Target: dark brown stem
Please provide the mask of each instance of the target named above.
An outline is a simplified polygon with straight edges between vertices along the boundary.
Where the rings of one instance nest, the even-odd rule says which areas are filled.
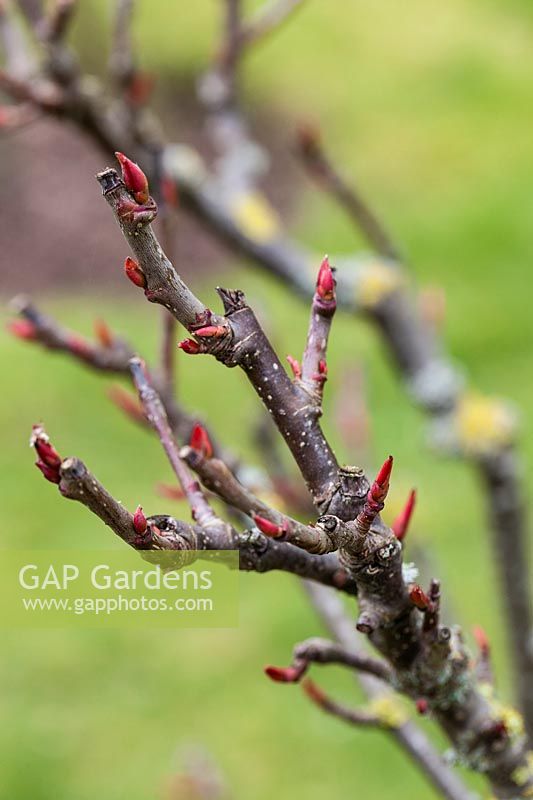
[[[311,553],[319,555],[334,551],[336,547],[326,534],[318,528],[306,525],[272,508],[255,496],[251,491],[241,484],[222,460],[215,458],[207,458],[199,451],[188,446],[181,449],[180,454],[183,459],[198,475],[206,488],[218,495],[225,502],[250,517],[255,519],[261,531],[266,534],[267,522],[271,523],[270,535],[277,540],[289,542]]]
[[[335,664],[346,666],[359,672],[364,672],[378,678],[387,683],[391,682],[393,673],[386,663],[354,650],[346,648],[338,644],[325,639],[311,638],[295,646],[293,653],[293,666],[302,663],[307,666],[311,664],[318,664],[322,665]]]
[[[308,698],[322,710],[352,725],[358,726],[381,727],[386,727],[377,715],[365,709],[357,709],[351,708],[334,700],[313,682],[309,678],[303,681],[303,688]]]
[[[137,357],[130,359],[130,370],[142,404],[148,419],[158,435],[173,470],[187,498],[195,521],[202,526],[220,526],[227,532],[229,527],[216,516],[199,484],[193,477],[179,453],[179,447],[174,438],[164,407],[147,374],[144,362]]]
[[[330,586],[349,594],[355,594],[355,586],[352,580],[340,574],[338,561],[334,555],[322,557],[313,556],[289,544],[276,542],[254,531],[239,534],[230,527],[209,524],[204,528],[186,523],[167,515],[154,515],[149,517],[146,533],[140,535],[134,528],[133,517],[105,488],[78,458],[68,458],[61,463],[59,489],[63,497],[80,502],[96,515],[124,541],[135,549],[144,550],[214,550],[239,549],[239,566],[240,570],[260,572],[282,571]]]
[[[470,793],[459,777],[436,750],[423,731],[406,718],[395,727],[389,727],[387,731],[420,769],[422,773],[439,793],[448,800],[477,800],[477,796]],[[359,652],[360,640],[353,626],[353,622],[348,614],[340,598],[333,592],[309,582],[303,582],[305,590],[326,628],[344,648]],[[356,677],[368,697],[379,701],[387,691],[385,686],[366,673],[358,673]]]

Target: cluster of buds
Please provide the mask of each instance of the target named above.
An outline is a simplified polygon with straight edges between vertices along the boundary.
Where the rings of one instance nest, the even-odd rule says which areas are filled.
[[[41,425],[34,425],[32,429],[32,433],[30,441],[30,445],[35,448],[38,458],[35,463],[37,467],[48,481],[56,484],[60,484],[60,468],[62,460],[58,453],[50,443],[48,436]]]

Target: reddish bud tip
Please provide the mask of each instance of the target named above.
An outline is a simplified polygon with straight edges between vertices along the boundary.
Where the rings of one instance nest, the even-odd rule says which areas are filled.
[[[91,359],[94,353],[94,348],[90,342],[78,335],[69,335],[67,341],[67,345],[70,352],[84,359]]]
[[[139,204],[143,204],[147,203],[149,196],[148,181],[145,174],[139,166],[120,152],[116,152],[115,155],[121,166],[122,176],[125,186]]]
[[[118,408],[124,412],[131,418],[138,422],[144,423],[146,420],[143,409],[138,398],[126,390],[122,387],[117,385],[111,387],[108,391],[108,395],[110,399]]]
[[[114,338],[111,330],[105,321],[99,318],[94,321],[93,326],[95,337],[104,348],[110,348],[113,346]]]
[[[183,490],[178,486],[161,483],[156,484],[156,490],[159,495],[166,498],[171,500],[180,501],[185,498],[185,494]]]
[[[50,479],[43,469],[43,466],[55,471],[58,475],[62,459],[56,450],[51,444],[48,437],[42,425],[38,424],[32,426],[32,432],[30,440],[30,444],[36,450],[39,460],[37,465],[49,480]]]
[[[490,643],[486,633],[484,629],[478,625],[473,628],[473,634],[480,652],[485,656],[488,656],[490,652]]]
[[[124,264],[124,272],[131,282],[138,287],[143,288],[147,286],[145,274],[141,269],[136,261],[129,257],[126,257]]]
[[[176,208],[179,204],[179,198],[176,183],[173,179],[167,176],[163,176],[161,180],[161,192],[165,203],[171,207]]]
[[[402,541],[406,536],[411,518],[416,504],[416,491],[412,489],[405,506],[398,516],[397,516],[392,525],[392,530],[398,540]]]
[[[33,341],[38,338],[37,328],[33,323],[28,320],[22,319],[16,319],[10,321],[7,326],[8,331],[17,338],[24,340]]]
[[[423,611],[427,610],[429,606],[429,599],[426,594],[419,585],[415,584],[410,587],[409,595],[412,603],[419,609]]]
[[[189,444],[192,449],[200,452],[205,458],[210,459],[213,455],[213,448],[206,429],[200,423],[195,423],[191,433]]]
[[[152,75],[144,73],[136,72],[129,84],[126,91],[126,96],[129,103],[136,107],[140,107],[146,104],[149,99],[155,84],[155,79]]]
[[[222,325],[210,325],[198,329],[194,331],[195,335],[202,337],[209,338],[220,338],[224,336],[228,333],[228,329]]]
[[[187,339],[178,343],[178,347],[185,353],[195,355],[204,352],[202,346],[193,339]]]
[[[284,526],[280,526],[261,516],[254,514],[252,517],[257,527],[264,535],[275,538],[285,534]]]
[[[58,467],[52,467],[39,460],[35,462],[36,466],[47,480],[53,483],[58,484],[60,483],[60,475]]]
[[[375,482],[382,488],[388,487],[393,465],[393,458],[390,454],[387,460],[383,464],[376,477]]]
[[[304,122],[299,125],[296,132],[297,143],[298,145],[305,155],[312,156],[319,148],[321,143],[320,132],[318,128],[315,124],[308,122]]]
[[[327,302],[335,299],[335,289],[336,283],[331,266],[330,266],[328,257],[326,256],[323,260],[320,267],[317,280],[316,289],[317,293],[322,300]]]
[[[301,366],[298,360],[297,360],[290,355],[287,355],[286,359],[290,367],[292,372],[295,379],[301,378]]]
[[[267,666],[264,670],[265,674],[273,681],[283,683],[293,683],[298,682],[302,674],[302,670],[294,667],[283,668],[274,666]]]
[[[419,698],[416,702],[416,707],[417,711],[420,715],[424,715],[427,714],[429,706],[428,701],[424,698]]]
[[[322,707],[327,704],[327,695],[317,686],[318,685],[308,678],[302,682],[302,687],[305,693],[310,700],[318,705]]]
[[[40,460],[44,465],[57,470],[61,463],[61,458],[53,446],[47,441],[40,439],[36,439],[34,446]]]
[[[142,508],[139,504],[133,516],[133,525],[135,530],[138,534],[142,534],[146,532],[147,526],[147,521]]]
[[[318,366],[318,370],[320,375],[325,376],[323,377],[327,376],[328,372],[327,364],[325,360],[320,360]]]

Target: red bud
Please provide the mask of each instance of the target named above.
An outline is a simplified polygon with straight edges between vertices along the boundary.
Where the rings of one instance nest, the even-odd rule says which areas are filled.
[[[330,266],[328,257],[326,256],[323,260],[320,267],[317,280],[316,289],[318,296],[324,301],[331,301],[335,299],[335,289],[336,283],[332,269]]]
[[[252,517],[257,527],[264,535],[275,538],[280,536],[285,533],[284,527],[278,525],[259,515],[253,514]]]
[[[405,537],[407,533],[409,524],[416,504],[416,491],[412,490],[408,498],[406,505],[394,521],[392,525],[392,530],[398,540],[402,541]]]
[[[161,180],[161,193],[166,204],[172,207],[175,208],[179,205],[179,198],[176,183],[173,179],[168,176],[163,176]]]
[[[61,463],[61,458],[55,449],[50,443],[47,435],[44,429],[41,425],[33,425],[30,443],[36,450],[38,457],[36,464],[46,479],[57,484],[61,481],[59,471]]]
[[[53,446],[49,442],[42,439],[36,439],[34,445],[36,451],[41,462],[48,467],[57,470],[61,463],[61,458]]]
[[[290,367],[293,374],[294,378],[298,379],[301,378],[301,366],[298,360],[297,360],[290,355],[287,355],[286,359]]]
[[[392,471],[393,463],[393,458],[390,454],[389,456],[382,466],[378,473],[376,477],[375,482],[379,487],[383,489],[388,488],[390,477]]]
[[[155,80],[154,76],[149,74],[136,72],[129,84],[126,91],[126,96],[129,103],[135,107],[139,107],[145,105],[150,97],[155,84]]]
[[[319,373],[324,376],[326,376],[328,372],[327,364],[325,360],[320,360],[318,366]]]
[[[199,343],[192,339],[187,339],[178,343],[178,347],[186,353],[193,355],[203,353],[204,351],[203,347]]]
[[[265,674],[273,681],[283,683],[293,683],[298,682],[305,668],[288,667],[284,668],[273,666],[267,666],[264,670]]]
[[[134,419],[136,422],[145,423],[146,419],[143,409],[138,398],[120,386],[116,385],[111,387],[108,391],[108,395],[112,402],[121,410],[126,413],[129,417]]]
[[[112,347],[114,339],[111,330],[105,321],[101,319],[96,319],[94,322],[94,329],[95,337],[103,347],[108,348]]]
[[[75,335],[69,335],[67,341],[67,346],[72,353],[84,359],[90,359],[94,354],[94,349],[92,344],[88,341],[80,336],[73,334]]]
[[[122,176],[125,186],[139,204],[146,204],[149,198],[149,194],[148,181],[145,174],[139,166],[120,152],[116,152],[115,155],[121,166]]]
[[[228,333],[227,327],[220,325],[210,325],[198,329],[194,331],[194,334],[201,337],[209,338],[211,337],[216,338],[220,338],[224,336]]]
[[[60,484],[60,478],[59,469],[56,467],[52,467],[39,460],[35,462],[36,467],[40,470],[45,478],[49,481],[56,484]]]
[[[417,710],[420,715],[423,715],[427,714],[429,706],[428,701],[424,698],[419,698],[416,702],[416,706]]]
[[[205,458],[210,459],[213,455],[213,448],[207,432],[201,424],[195,423],[192,430],[189,444],[192,449],[200,452]]]
[[[321,140],[319,128],[314,124],[310,122],[304,122],[299,125],[296,132],[297,142],[304,154],[309,156],[314,155],[319,148],[321,143]]]
[[[133,516],[133,525],[135,530],[138,534],[142,534],[146,532],[147,526],[147,521],[142,508],[139,504]]]
[[[412,602],[417,608],[423,611],[427,610],[430,602],[428,597],[419,585],[415,584],[410,587],[409,595]]]
[[[126,257],[124,265],[124,270],[126,275],[133,284],[141,288],[146,288],[147,284],[145,275],[136,261],[129,257]]]
[[[185,494],[182,489],[178,486],[161,483],[157,483],[156,490],[159,495],[168,499],[173,500],[179,501],[185,499]]]
[[[38,334],[36,326],[31,321],[24,319],[14,319],[9,322],[7,326],[10,333],[19,339],[31,341],[38,339]]]
[[[473,634],[480,652],[485,656],[488,656],[490,652],[490,643],[486,633],[484,629],[478,625],[473,628]]]
[[[302,682],[302,687],[305,693],[311,701],[322,707],[327,704],[327,695],[317,686],[318,685],[308,678]]]

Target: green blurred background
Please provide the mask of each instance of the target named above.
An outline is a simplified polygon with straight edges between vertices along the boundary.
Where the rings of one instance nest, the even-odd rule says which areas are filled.
[[[308,0],[304,10],[248,59],[245,72],[246,104],[286,126],[286,145],[298,119],[319,120],[331,152],[373,200],[407,253],[416,281],[443,286],[449,299],[444,334],[449,349],[481,391],[507,396],[523,410],[523,450],[526,486],[530,485],[533,460],[530,405],[533,394],[530,258],[533,90],[533,6],[524,0],[377,1]],[[264,663],[287,663],[294,642],[321,632],[299,586],[289,576],[241,576],[241,623],[238,631],[68,631],[5,633],[3,638],[0,788],[4,796],[40,800],[161,798],[166,777],[177,768],[176,752],[182,742],[202,742],[218,762],[237,798],[305,797],[432,798],[432,790],[384,735],[352,729],[323,715],[305,700],[298,688],[270,684],[261,673]],[[187,515],[186,509],[157,497],[153,484],[171,475],[155,438],[131,426],[105,398],[106,380],[66,360],[3,336],[0,341],[4,380],[1,398],[4,547],[107,546],[111,534],[80,506],[63,502],[35,470],[27,442],[32,421],[43,419],[61,453],[80,455],[125,506]],[[357,461],[357,453],[345,452],[329,416],[341,366],[351,360],[365,366],[372,419],[372,466],[391,451],[397,459],[394,504],[415,484],[420,498],[410,545],[424,544],[443,583],[456,622],[485,625],[494,644],[500,689],[509,698],[504,641],[481,494],[470,470],[461,463],[442,461],[424,447],[425,422],[409,402],[372,329],[338,315],[332,340],[324,424],[344,461]],[[140,2],[136,33],[145,68],[159,74],[162,87],[199,73],[209,58],[220,16],[216,0]],[[201,411],[224,439],[248,458],[257,458],[246,432],[258,416],[258,404],[243,377],[207,359],[189,359],[179,354],[179,393],[189,408]],[[128,285],[120,295],[45,292],[40,304],[67,324],[89,333],[95,316],[104,317],[141,347],[147,358],[155,353],[159,316]],[[232,258],[194,286],[211,303],[213,284],[238,285],[261,303],[281,354],[302,349],[308,309],[250,266]],[[352,229],[331,203],[302,181],[289,225],[292,231],[318,253],[350,252],[358,244]],[[82,0],[76,35],[88,64],[95,64],[111,3]],[[316,677],[338,697],[360,700],[343,672],[329,669]]]

